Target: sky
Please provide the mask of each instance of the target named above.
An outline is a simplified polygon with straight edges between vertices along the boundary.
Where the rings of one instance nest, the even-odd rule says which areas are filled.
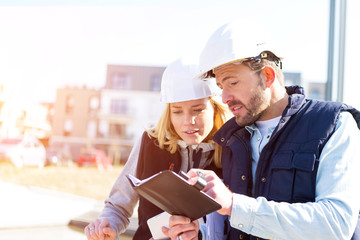
[[[164,66],[185,53],[200,51],[213,31],[225,23],[238,18],[259,23],[269,30],[271,37],[281,48],[281,54],[284,58],[283,65],[284,71],[301,73],[303,81],[325,82],[327,77],[329,21],[329,0],[304,0],[300,1],[278,0],[224,0],[220,1],[208,0],[100,0],[96,1],[84,0],[64,0],[60,1],[42,0],[0,0],[0,82],[18,98],[30,101],[55,101],[57,88],[68,87],[81,87],[85,85],[94,88],[102,88],[105,83],[107,64],[116,64],[156,66]],[[359,0],[348,0],[346,60],[345,65],[345,100],[355,106],[360,102],[356,91],[360,86],[360,82],[356,74],[355,57],[360,53],[358,45],[360,41],[357,31],[360,19],[357,13],[360,8]]]

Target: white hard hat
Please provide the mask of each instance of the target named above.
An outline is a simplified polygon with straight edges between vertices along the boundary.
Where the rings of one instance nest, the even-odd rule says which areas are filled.
[[[179,102],[198,99],[204,98],[216,95],[220,93],[220,90],[217,85],[214,78],[209,78],[200,81],[194,77],[199,73],[198,65],[194,63],[199,58],[193,59],[194,61],[189,61],[185,58],[180,58],[168,65],[164,72],[162,77],[161,88],[161,94],[160,101],[164,103],[168,103]]]
[[[199,64],[200,73],[198,75],[200,78],[208,72],[221,65],[243,59],[267,58],[268,54],[266,53],[272,54],[279,62],[283,59],[278,56],[275,48],[267,38],[269,34],[258,26],[256,26],[248,21],[238,20],[224,25],[217,29],[210,37],[200,55]]]

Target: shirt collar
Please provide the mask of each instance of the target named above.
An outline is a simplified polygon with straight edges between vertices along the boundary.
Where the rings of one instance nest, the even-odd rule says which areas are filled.
[[[215,149],[215,147],[214,143],[210,143],[212,142],[208,143],[201,143],[197,145],[190,145],[191,146],[193,150],[203,149],[203,152],[207,152]],[[181,149],[186,149],[189,145],[188,145],[182,140],[178,140],[178,142],[177,142]]]

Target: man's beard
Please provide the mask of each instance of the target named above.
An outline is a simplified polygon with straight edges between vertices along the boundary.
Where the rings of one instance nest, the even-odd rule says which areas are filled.
[[[233,105],[240,105],[244,108],[246,109],[246,115],[244,116],[235,115],[236,119],[236,123],[241,127],[249,126],[250,125],[256,122],[262,115],[266,110],[267,106],[266,101],[266,96],[261,91],[257,91],[251,98],[248,106],[246,106],[239,100],[235,100],[229,103],[228,106],[230,107]]]

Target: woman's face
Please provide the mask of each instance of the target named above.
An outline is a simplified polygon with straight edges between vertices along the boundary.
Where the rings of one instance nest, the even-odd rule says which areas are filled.
[[[182,102],[170,103],[170,116],[171,122],[176,132],[180,137],[184,141],[189,145],[195,145],[201,143],[208,135],[211,131],[213,127],[214,123],[214,109],[211,103],[209,98],[200,99],[187,101]]]

